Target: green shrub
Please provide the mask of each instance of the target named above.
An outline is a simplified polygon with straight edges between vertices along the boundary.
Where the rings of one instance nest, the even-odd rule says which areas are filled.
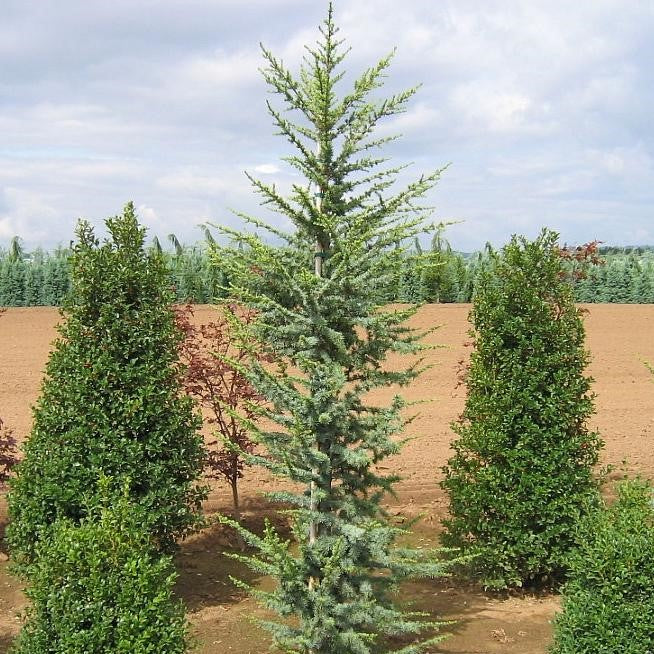
[[[469,571],[484,586],[495,589],[556,581],[565,573],[569,551],[575,546],[575,525],[590,505],[598,501],[598,483],[592,474],[602,444],[596,433],[590,432],[585,424],[594,410],[589,378],[582,374],[588,362],[581,311],[575,307],[571,288],[565,277],[556,234],[546,229],[532,242],[515,236],[500,254],[493,254],[479,278],[471,318],[474,347],[467,379],[468,395],[462,418],[452,426],[458,437],[453,443],[454,456],[449,460],[442,485],[449,495],[451,516],[445,523],[444,543],[475,556]]]
[[[90,509],[86,517],[78,524],[67,518],[57,520],[47,534],[35,547],[36,562],[31,569],[31,586],[25,591],[33,603],[27,612],[28,620],[12,651],[13,654],[71,654],[76,653],[173,654],[186,652],[187,625],[182,604],[173,598],[173,586],[176,576],[169,557],[156,554],[140,525],[141,512],[123,497],[112,506]]]
[[[579,529],[580,545],[570,561],[570,578],[563,591],[563,608],[555,622],[553,654],[651,654],[654,650],[654,502],[651,487],[639,480],[633,480],[619,485],[618,500],[611,506],[597,511],[583,521]]]
[[[88,489],[94,489],[101,474],[110,478],[120,489],[129,478],[131,501],[143,508],[144,526],[165,550],[172,546],[175,538],[191,529],[199,519],[198,510],[205,491],[194,483],[202,469],[205,452],[198,430],[201,418],[194,413],[191,399],[181,396],[181,373],[177,349],[182,337],[175,324],[166,268],[160,256],[144,249],[144,229],[138,225],[132,204],[128,204],[123,215],[106,221],[109,238],[100,245],[88,223],[82,222],[77,229],[78,239],[71,261],[73,289],[63,312],[65,318],[46,367],[46,375],[35,410],[32,434],[24,447],[25,458],[16,468],[16,478],[10,483],[8,539],[15,559],[22,564],[30,564],[35,546],[55,520],[65,517],[76,523],[87,513],[81,502]]]

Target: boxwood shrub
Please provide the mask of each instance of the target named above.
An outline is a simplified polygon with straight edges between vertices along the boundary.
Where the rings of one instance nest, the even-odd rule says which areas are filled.
[[[515,236],[501,252],[493,255],[480,275],[470,319],[474,348],[467,377],[467,399],[461,419],[453,425],[457,437],[452,444],[454,453],[444,470],[443,487],[449,495],[450,518],[445,521],[444,543],[474,557],[466,571],[483,586],[494,589],[556,583],[565,575],[568,554],[575,547],[575,523],[600,499],[594,469],[602,443],[598,435],[586,426],[594,410],[590,378],[584,374],[588,359],[581,311],[575,306],[572,287],[567,281],[556,233],[546,229],[534,241]]]
[[[621,483],[618,489],[618,499],[613,505],[602,507],[582,522],[578,530],[580,545],[571,558],[570,578],[563,590],[562,611],[555,620],[553,654],[652,654],[654,650],[654,497],[651,487],[641,479]]]
[[[70,654],[74,653],[151,654],[181,654],[187,649],[187,624],[181,602],[173,597],[173,586],[176,576],[169,556],[159,554],[141,525],[141,511],[124,496],[101,508],[93,506],[79,523],[65,517],[58,519],[35,547],[35,563],[31,566],[30,585],[25,591],[32,603],[27,613],[27,622],[12,650],[12,654]]]

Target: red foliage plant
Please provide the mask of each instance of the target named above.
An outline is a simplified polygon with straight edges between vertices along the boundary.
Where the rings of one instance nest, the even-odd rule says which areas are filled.
[[[12,431],[4,427],[3,419],[0,419],[0,486],[4,485],[8,479],[12,468],[17,462],[17,442],[13,435]]]
[[[17,462],[17,442],[13,436],[12,431],[5,427],[0,417],[0,487],[5,484],[9,477],[11,469]],[[0,315],[4,313],[5,309],[0,308]]]
[[[606,262],[599,256],[599,247],[602,242],[596,240],[585,244],[574,247],[565,245],[558,249],[559,256],[570,265],[570,271],[563,274],[569,274],[573,281],[584,279],[587,275],[589,266],[594,265],[601,265]]]
[[[257,415],[257,408],[264,401],[238,369],[238,363],[244,363],[251,353],[246,345],[233,338],[234,330],[225,314],[210,322],[198,325],[193,322],[194,308],[189,304],[176,309],[176,319],[178,327],[185,335],[180,347],[180,359],[185,367],[183,383],[186,392],[197,400],[203,411],[206,423],[214,426],[214,435],[218,438],[208,443],[209,453],[206,463],[207,474],[210,478],[227,480],[232,490],[235,519],[240,519],[238,480],[242,478],[246,462],[243,455],[253,453],[254,444],[242,419],[251,420]],[[230,305],[226,309],[233,313],[238,312],[240,323],[247,325],[253,321],[255,314]]]

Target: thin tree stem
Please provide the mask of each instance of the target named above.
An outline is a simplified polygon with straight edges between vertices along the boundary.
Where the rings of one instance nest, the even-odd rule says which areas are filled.
[[[316,240],[314,251],[314,272],[317,277],[323,277],[323,272],[324,248],[319,239]],[[320,473],[315,467],[312,471],[314,479],[310,482],[310,510],[312,514],[318,510],[319,504],[317,498],[315,477]],[[319,535],[319,531],[318,526],[312,516],[309,527],[309,544],[314,545]],[[316,207],[320,212],[322,204],[322,188],[316,195]],[[317,583],[317,579],[312,575],[308,580],[309,590],[313,589]],[[320,156],[320,143],[319,141],[317,146],[318,152],[318,156]],[[320,443],[316,441],[316,448],[320,450]]]

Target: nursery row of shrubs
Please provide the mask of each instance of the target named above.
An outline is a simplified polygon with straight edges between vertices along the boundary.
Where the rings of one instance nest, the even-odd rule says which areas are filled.
[[[491,590],[564,587],[564,608],[556,623],[552,653],[647,653],[654,645],[651,554],[654,535],[654,512],[650,487],[636,480],[621,487],[618,502],[607,509],[601,498],[601,479],[595,469],[603,442],[587,425],[594,408],[581,310],[575,306],[572,284],[586,278],[598,252],[594,246],[571,251],[559,248],[556,234],[546,229],[533,241],[516,236],[499,252],[488,252],[477,277],[471,321],[473,351],[466,381],[469,392],[442,481],[451,509],[444,525],[445,552],[397,544],[403,533],[380,504],[399,478],[382,464],[401,449],[407,404],[399,395],[384,407],[367,400],[371,389],[409,385],[421,372],[420,362],[389,370],[383,365],[390,352],[421,355],[423,335],[406,324],[418,308],[387,306],[410,251],[405,245],[429,228],[421,203],[440,178],[440,170],[422,176],[402,190],[389,190],[395,171],[367,153],[390,139],[370,137],[381,119],[404,111],[415,89],[375,102],[369,95],[381,86],[391,55],[360,75],[349,95],[338,100],[339,67],[346,55],[330,9],[317,45],[309,49],[299,79],[265,48],[264,80],[311,125],[300,127],[270,105],[274,125],[298,150],[288,161],[306,176],[307,186],[294,186],[288,198],[258,179],[250,180],[265,203],[285,214],[295,226],[291,233],[254,221],[286,244],[273,246],[260,234],[217,228],[224,238],[212,242],[207,259],[229,280],[230,295],[213,325],[195,328],[186,311],[174,311],[167,257],[147,245],[132,204],[107,223],[108,238],[101,242],[87,223],[80,222],[70,258],[70,290],[34,414],[33,427],[10,483],[8,541],[14,569],[26,582],[31,605],[14,654],[185,652],[189,645],[186,618],[172,591],[175,576],[170,557],[180,539],[203,526],[204,468],[229,480],[238,510],[237,482],[246,464],[265,466],[288,490],[268,494],[290,522],[290,540],[267,524],[262,533],[248,531],[236,515],[219,519],[238,532],[247,550],[231,554],[276,584],[267,592],[239,580],[275,617],[263,622],[278,650],[300,654],[417,654],[431,651],[444,636],[441,623],[397,604],[392,593],[405,579],[460,574]],[[204,444],[194,397],[216,428],[216,443]],[[223,375],[233,395],[211,392],[207,382]]]
[[[465,255],[454,251],[440,234],[433,237],[429,248],[423,248],[417,239],[404,251],[395,282],[387,290],[385,300],[389,302],[438,302],[443,303],[472,302],[479,276],[486,265],[492,248],[487,245],[483,252]],[[39,250],[27,253],[21,248],[19,239],[14,238],[6,250],[0,249],[0,306],[60,306],[70,288],[70,248],[59,248],[50,253]],[[626,303],[643,304],[654,303],[654,252],[650,246],[635,249],[599,248],[602,264],[592,267],[584,278],[572,281],[576,301],[584,303]],[[219,263],[211,260],[211,242],[184,247],[172,233],[169,238],[175,246],[173,251],[162,250],[157,239],[151,247],[165,258],[171,285],[177,302],[200,304],[211,303],[214,299],[229,295],[229,280]]]
[[[28,581],[29,619],[13,651],[20,653],[79,651],[186,652],[187,626],[181,604],[172,595],[175,574],[169,554],[178,538],[201,524],[199,509],[205,490],[196,480],[203,469],[230,482],[238,509],[237,484],[253,452],[248,428],[234,414],[241,409],[251,421],[261,412],[272,415],[242,369],[251,353],[240,340],[256,318],[227,303],[225,315],[208,325],[194,326],[187,309],[173,311],[163,258],[147,252],[131,204],[122,216],[107,222],[111,239],[100,246],[87,225],[81,224],[73,256],[73,288],[34,417],[34,426],[11,486],[9,540],[15,569]],[[515,237],[486,267],[471,315],[474,349],[467,377],[468,394],[464,414],[453,427],[457,435],[442,483],[451,503],[442,541],[456,553],[453,561],[420,561],[421,573],[460,572],[489,589],[556,587],[565,580],[564,609],[556,623],[554,653],[565,654],[603,651],[645,653],[652,644],[654,506],[650,487],[638,480],[621,486],[616,504],[605,507],[594,471],[602,441],[585,427],[592,412],[591,380],[582,374],[587,363],[582,315],[575,307],[554,232],[545,231],[535,242]],[[178,398],[181,389],[200,400],[220,439],[202,446],[189,400]],[[246,541],[279,558],[285,547],[271,531],[262,539],[239,526],[237,512],[235,525]],[[281,586],[270,598],[271,604],[292,599],[282,583],[297,583],[310,571],[277,572],[267,560],[266,572],[276,572]],[[16,445],[8,433],[0,442],[0,462],[8,472]],[[366,506],[352,486],[354,508],[360,513]],[[254,356],[256,374],[265,376],[260,351]],[[258,461],[280,472],[273,458]]]

